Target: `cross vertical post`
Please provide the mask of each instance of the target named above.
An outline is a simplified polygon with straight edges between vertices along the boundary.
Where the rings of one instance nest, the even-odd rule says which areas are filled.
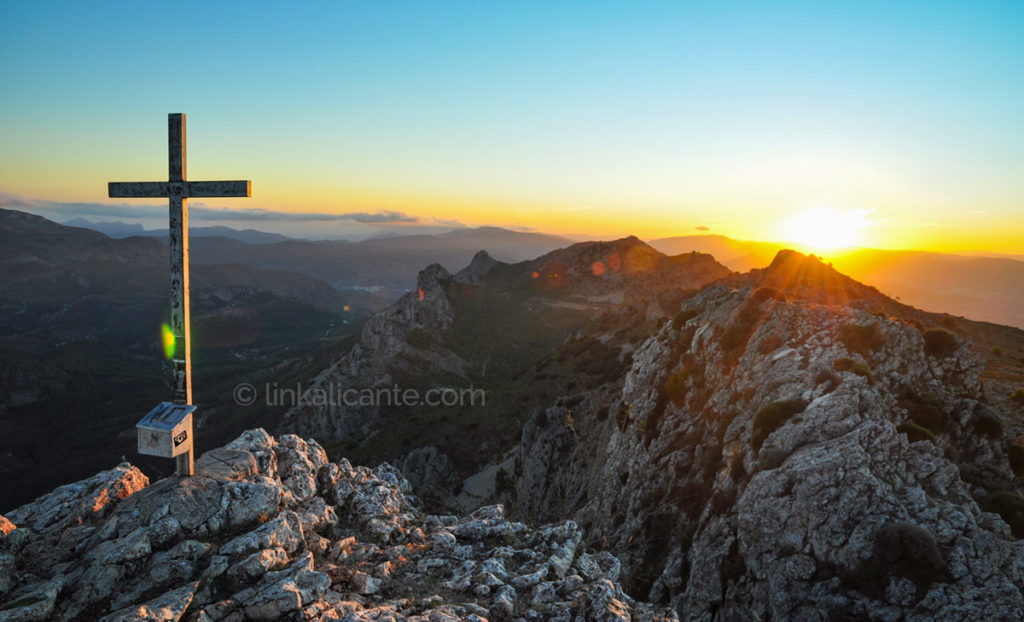
[[[188,197],[251,197],[251,181],[187,182],[186,133],[186,116],[180,113],[170,113],[168,117],[168,180],[164,182],[109,182],[108,197],[167,197],[169,204],[169,248],[171,268],[171,328],[174,339],[172,359],[172,378],[173,404],[166,403],[158,407],[139,423],[139,447],[141,452],[177,458],[177,475],[190,477],[194,472],[194,451],[192,427],[193,399],[191,377],[191,348],[190,335]],[[169,448],[164,445],[162,433],[165,429],[174,431],[173,446]],[[170,408],[174,405],[187,408]],[[148,437],[143,438],[144,429]]]
[[[174,402],[180,404],[192,404],[190,321],[189,276],[188,200],[183,191],[186,171],[186,120],[184,115],[171,113],[168,120],[169,179],[168,187],[169,209],[169,243],[171,270],[171,327],[174,338],[172,365],[172,385]]]

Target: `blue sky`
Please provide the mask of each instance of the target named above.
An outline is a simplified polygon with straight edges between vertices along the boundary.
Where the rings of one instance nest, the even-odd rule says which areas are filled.
[[[581,234],[637,233],[647,237],[691,232],[698,224],[735,237],[770,239],[778,221],[820,205],[863,213],[875,246],[989,247],[1024,252],[1024,10],[1024,3],[867,2],[651,3],[262,3],[185,2],[1,3],[0,8],[0,137],[0,191],[31,200],[73,203],[105,202],[106,180],[157,179],[166,174],[164,114],[185,111],[189,117],[189,173],[195,179],[252,178],[254,198],[222,201],[217,206],[315,213],[397,211],[431,223],[494,224]]]

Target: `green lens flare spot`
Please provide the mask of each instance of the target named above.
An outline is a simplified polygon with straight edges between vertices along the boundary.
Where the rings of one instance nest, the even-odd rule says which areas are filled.
[[[173,358],[175,349],[175,335],[168,324],[163,324],[161,328],[162,336],[162,343],[166,358],[171,359]]]

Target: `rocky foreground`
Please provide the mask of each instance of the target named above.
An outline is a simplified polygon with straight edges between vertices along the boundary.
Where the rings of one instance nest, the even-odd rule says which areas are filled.
[[[483,507],[465,518],[424,514],[403,475],[385,463],[374,470],[351,466],[346,459],[332,464],[319,444],[290,434],[276,440],[262,430],[250,430],[225,447],[205,453],[198,462],[196,477],[164,479],[151,485],[145,475],[127,463],[77,483],[65,485],[0,519],[0,620],[432,620],[676,620],[673,611],[632,600],[618,586],[619,561],[609,553],[583,551],[581,529],[572,521],[536,528],[505,520],[502,506]]]

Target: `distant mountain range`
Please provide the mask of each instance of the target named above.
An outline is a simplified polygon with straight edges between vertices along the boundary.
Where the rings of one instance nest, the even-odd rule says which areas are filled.
[[[424,265],[439,263],[452,272],[468,264],[477,251],[486,249],[496,260],[510,262],[524,261],[573,244],[573,240],[560,236],[487,227],[460,229],[440,234],[397,235],[357,241],[316,241],[290,238],[280,234],[218,226],[191,228],[193,260],[198,263],[236,263],[263,269],[301,273],[327,282],[339,289],[363,289],[377,292],[383,299],[394,300],[414,285],[414,276]],[[981,253],[961,255],[929,252],[862,249],[831,258],[832,265],[845,274],[872,285],[891,296],[922,309],[1024,328],[1024,256],[1006,256]],[[649,241],[651,247],[668,256],[694,252],[710,254],[723,265],[739,273],[766,267],[786,244],[737,240],[719,235],[696,235],[662,238]],[[144,230],[141,225],[118,222],[95,223],[77,218],[64,224],[99,231],[117,239],[133,236],[166,237],[166,230]]]
[[[79,217],[62,223],[67,226],[89,229],[103,233],[109,237],[117,239],[135,236],[156,237],[166,237],[168,233],[167,229],[146,230],[141,224],[132,224],[119,221],[109,222],[93,222]],[[190,237],[202,237],[219,236],[243,242],[249,244],[266,244],[286,241],[293,238],[280,234],[264,232],[251,229],[239,230],[224,226],[207,226],[203,227],[190,227],[189,231]]]

